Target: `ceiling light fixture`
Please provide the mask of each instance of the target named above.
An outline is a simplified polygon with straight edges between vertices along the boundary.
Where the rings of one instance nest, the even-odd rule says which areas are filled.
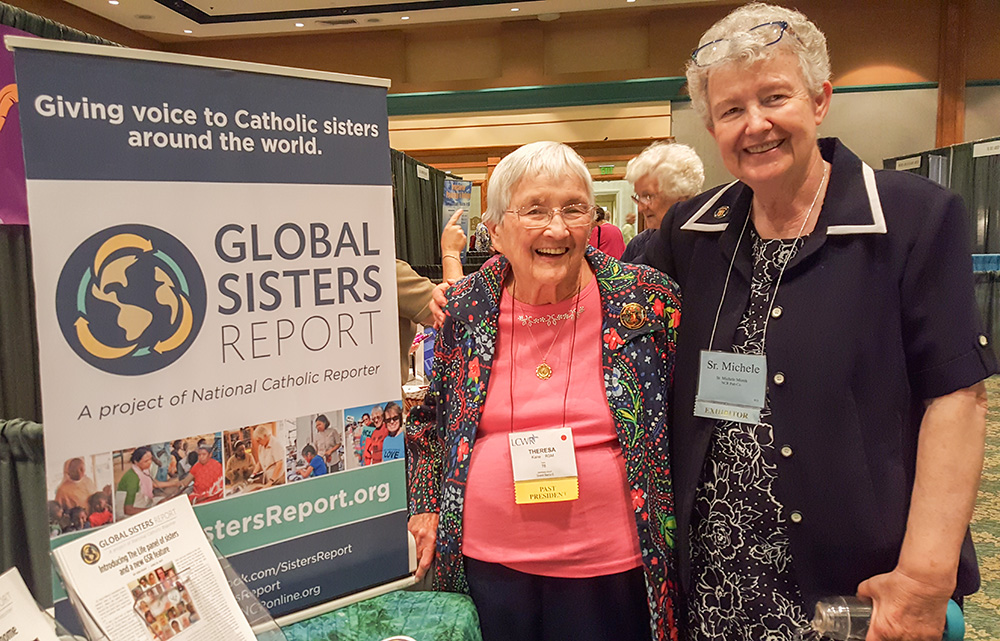
[[[519,10],[519,8],[518,7],[514,7],[510,9],[512,10],[510,11],[514,12],[518,12]]]
[[[185,29],[184,32],[186,34],[192,34],[193,32],[193,31],[189,29]]]
[[[295,27],[300,28],[305,26],[304,23],[302,23],[298,22],[300,23],[295,23]]]
[[[117,5],[119,4],[119,0],[109,0],[109,4],[112,5]]]
[[[408,20],[411,18],[408,16],[403,16],[402,15],[401,20]]]

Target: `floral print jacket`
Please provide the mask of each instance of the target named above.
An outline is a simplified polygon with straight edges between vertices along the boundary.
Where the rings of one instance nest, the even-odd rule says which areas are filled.
[[[679,288],[668,276],[645,266],[624,264],[590,247],[585,256],[596,275],[602,306],[602,364],[607,398],[621,444],[643,561],[654,639],[677,639],[676,592],[676,568],[674,548],[675,521],[669,458],[668,397],[673,371],[676,334],[680,316]],[[435,589],[468,592],[462,561],[462,510],[471,454],[486,397],[497,332],[500,298],[509,263],[500,255],[448,290],[447,319],[436,340],[434,372],[430,395],[424,405],[414,409],[407,420],[407,464],[410,514],[439,512],[434,583]],[[640,305],[645,317],[635,314]]]

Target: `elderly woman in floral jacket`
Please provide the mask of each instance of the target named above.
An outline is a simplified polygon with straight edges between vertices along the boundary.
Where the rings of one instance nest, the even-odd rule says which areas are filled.
[[[449,290],[445,322],[436,340],[433,387],[427,404],[412,411],[407,427],[410,527],[417,541],[420,578],[437,558],[432,582],[437,589],[470,592],[479,612],[484,639],[676,639],[674,529],[667,408],[680,306],[676,285],[668,277],[644,267],[623,264],[587,245],[595,210],[591,177],[581,158],[566,145],[544,142],[526,145],[502,160],[491,177],[486,221],[500,255]]]

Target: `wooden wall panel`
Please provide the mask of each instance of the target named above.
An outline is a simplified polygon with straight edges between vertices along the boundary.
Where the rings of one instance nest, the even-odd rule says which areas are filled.
[[[502,42],[499,36],[499,25],[483,25],[481,29],[457,31],[452,28],[423,29],[407,35],[405,61],[408,83],[426,84],[444,81],[459,81],[486,78],[499,78],[502,74]]]

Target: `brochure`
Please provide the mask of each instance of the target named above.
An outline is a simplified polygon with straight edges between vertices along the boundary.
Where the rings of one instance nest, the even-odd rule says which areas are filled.
[[[0,638],[4,641],[58,641],[53,621],[44,615],[37,605],[16,567],[0,574]]]
[[[215,641],[222,638],[233,641],[255,641],[255,637],[230,588],[224,573],[186,497],[178,497],[54,549],[53,554],[69,595],[91,639],[107,639],[111,641]]]

